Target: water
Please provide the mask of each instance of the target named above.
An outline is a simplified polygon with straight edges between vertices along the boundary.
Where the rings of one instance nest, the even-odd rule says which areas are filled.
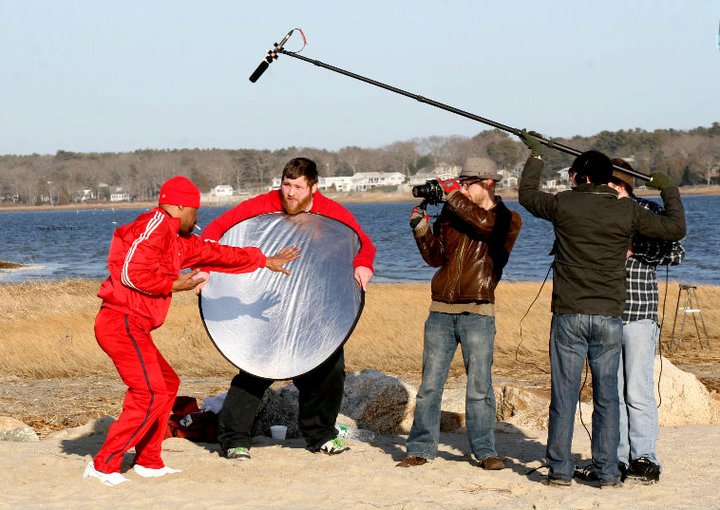
[[[6,212],[0,213],[0,260],[30,264],[30,268],[19,271],[0,271],[0,282],[14,282],[43,279],[86,278],[104,278],[106,274],[106,259],[113,230],[118,226],[131,221],[145,209],[120,209],[116,210],[81,210]],[[375,264],[374,282],[394,282],[429,281],[436,270],[425,264],[418,252],[408,224],[408,218],[414,202],[398,203],[366,203],[346,204],[376,245],[378,251]],[[683,197],[686,210],[688,234],[684,242],[686,257],[682,265],[669,268],[669,277],[674,280],[697,284],[720,285],[720,225],[717,221],[717,212],[720,208],[720,195]],[[523,227],[504,273],[504,279],[516,281],[540,281],[545,277],[552,260],[549,254],[554,236],[549,222],[532,217],[514,200],[507,200],[508,207],[522,213]],[[199,225],[205,225],[229,207],[204,207],[199,210]],[[665,271],[662,267],[658,277],[664,277]]]

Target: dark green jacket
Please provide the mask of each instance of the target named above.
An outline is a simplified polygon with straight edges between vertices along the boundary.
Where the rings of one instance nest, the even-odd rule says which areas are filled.
[[[539,191],[542,160],[530,157],[526,162],[519,185],[519,203],[533,215],[552,222],[556,238],[554,250],[552,312],[559,314],[587,314],[613,316],[622,316],[625,297],[625,262],[627,251],[635,234],[671,241],[679,240],[685,236],[685,223],[684,210],[677,187],[673,186],[660,190],[666,213],[660,216],[645,209],[632,199],[618,199],[616,192],[606,185],[582,184],[574,189],[555,194]]]

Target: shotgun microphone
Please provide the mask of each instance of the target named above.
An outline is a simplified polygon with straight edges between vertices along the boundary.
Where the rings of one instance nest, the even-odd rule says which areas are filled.
[[[253,73],[250,75],[249,80],[251,83],[255,83],[266,70],[272,62],[278,58],[278,52],[282,50],[284,45],[296,29],[293,29],[282,39],[280,43],[274,43],[274,48],[267,51],[267,55],[260,63]]]
[[[261,62],[249,78],[249,82],[255,83],[259,78],[265,71],[269,66],[269,62],[265,59],[261,61]],[[272,60],[269,54],[268,59]]]

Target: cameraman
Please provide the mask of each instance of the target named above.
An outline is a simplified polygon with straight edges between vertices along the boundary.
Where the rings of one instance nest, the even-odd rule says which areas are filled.
[[[428,216],[422,206],[415,207],[410,217],[410,224],[421,255],[428,265],[439,268],[431,281],[432,301],[425,325],[422,380],[416,399],[414,421],[407,442],[407,457],[396,466],[401,467],[421,466],[436,457],[439,439],[442,392],[458,342],[461,346],[467,377],[466,400],[466,427],[471,450],[483,469],[498,470],[506,467],[495,451],[494,427],[496,418],[496,406],[491,375],[495,334],[494,293],[521,227],[521,215],[507,209],[500,198],[495,196],[495,185],[502,177],[494,171],[494,163],[486,158],[468,158],[458,179],[438,180],[447,200],[431,231]]]
[[[622,334],[622,316],[625,298],[625,258],[634,234],[671,241],[682,239],[685,234],[684,210],[678,190],[665,173],[655,172],[648,186],[660,189],[666,215],[654,214],[632,200],[618,200],[616,191],[608,187],[613,167],[609,158],[598,151],[583,152],[572,164],[576,185],[573,189],[555,194],[539,191],[543,147],[535,137],[523,130],[519,136],[531,151],[522,173],[519,189],[519,203],[535,216],[552,222],[556,236],[553,267],[552,319],[550,337],[551,397],[546,455],[550,471],[544,483],[557,486],[570,486],[574,468],[571,450],[575,409],[578,400],[583,366],[587,357],[591,369],[593,385],[592,456],[601,488],[621,486],[618,458],[619,426],[618,371]]]

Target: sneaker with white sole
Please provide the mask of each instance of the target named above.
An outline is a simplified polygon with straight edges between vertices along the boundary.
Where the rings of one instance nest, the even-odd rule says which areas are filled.
[[[225,457],[229,459],[243,461],[250,460],[251,458],[248,448],[242,447],[233,447],[226,450]]]
[[[118,472],[108,473],[101,472],[95,469],[93,461],[90,461],[86,467],[82,477],[83,479],[91,477],[98,478],[104,484],[108,486],[116,486],[125,482],[129,482],[130,480]]]
[[[138,464],[136,464],[132,467],[135,473],[142,477],[161,477],[170,474],[179,473],[183,470],[173,468],[166,466],[159,468],[148,468]]]
[[[661,469],[659,465],[647,457],[640,457],[640,458],[632,462],[630,466],[627,470],[627,478],[638,480],[646,484],[650,484],[657,483],[659,480]]]
[[[337,437],[324,443],[318,450],[329,455],[333,455],[338,454],[348,449],[345,445],[345,442],[340,438]]]

